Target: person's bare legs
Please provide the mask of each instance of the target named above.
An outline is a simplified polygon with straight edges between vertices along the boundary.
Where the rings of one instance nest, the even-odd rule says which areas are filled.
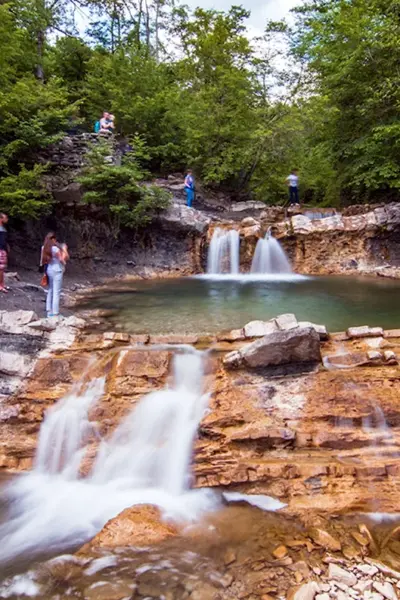
[[[4,284],[4,280],[5,278],[4,274],[4,270],[2,269],[0,269],[0,292],[6,293],[9,291],[5,288]]]

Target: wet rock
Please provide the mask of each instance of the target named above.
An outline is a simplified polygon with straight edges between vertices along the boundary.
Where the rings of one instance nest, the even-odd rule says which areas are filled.
[[[245,346],[239,351],[227,354],[224,359],[224,365],[229,368],[236,368],[240,366],[251,368],[257,368],[290,363],[301,363],[308,362],[315,363],[321,360],[319,335],[312,328],[297,328],[287,331],[279,331],[265,336],[257,341]]]
[[[357,577],[352,573],[348,571],[336,564],[332,563],[329,564],[328,575],[329,579],[338,582],[342,583],[350,587],[354,586],[357,582]]]
[[[155,507],[151,505],[139,505],[126,509],[114,518],[108,521],[101,531],[93,539],[79,551],[84,554],[93,549],[100,548],[113,548],[127,546],[146,546],[159,543],[165,539],[177,534],[176,527],[161,520],[160,511]]]
[[[373,589],[380,594],[385,598],[388,600],[397,600],[397,595],[395,590],[392,584],[388,582],[383,583],[379,582],[374,582],[373,585]]]
[[[318,545],[328,550],[335,551],[341,551],[341,542],[335,538],[325,530],[318,528],[313,528],[309,531],[309,535],[314,542]]]
[[[214,587],[208,584],[201,584],[198,589],[193,590],[190,596],[190,600],[214,600],[217,598],[218,590]]]
[[[272,552],[273,556],[277,559],[281,559],[287,556],[288,552],[288,550],[285,545],[280,545],[282,546],[279,546]]]
[[[252,321],[245,325],[244,330],[244,336],[247,338],[262,337],[272,333],[278,331],[278,327],[276,321],[272,320],[267,322],[256,320]]]
[[[355,339],[363,338],[368,337],[378,337],[383,336],[383,329],[380,327],[358,326],[360,327],[351,327],[347,329],[347,334],[350,338]]]
[[[228,332],[223,332],[217,335],[217,340],[220,341],[227,341],[231,342],[244,340],[245,336],[244,329],[234,329],[236,330],[226,331]]]
[[[96,582],[84,590],[84,600],[125,600],[131,598],[136,586],[134,583],[131,584],[123,582]]]
[[[310,582],[305,584],[304,584],[297,588],[290,590],[287,595],[287,600],[314,600],[315,596],[320,590],[319,585],[315,582]]]
[[[236,554],[236,553],[232,548],[228,548],[224,554],[223,561],[224,559],[224,564],[227,566],[235,562],[237,557]]]

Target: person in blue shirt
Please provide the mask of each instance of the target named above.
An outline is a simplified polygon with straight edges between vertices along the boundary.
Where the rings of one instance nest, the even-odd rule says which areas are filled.
[[[187,206],[192,208],[192,204],[194,199],[195,189],[195,185],[194,178],[192,172],[193,171],[189,169],[185,178],[184,187],[185,185],[185,190],[187,198]]]

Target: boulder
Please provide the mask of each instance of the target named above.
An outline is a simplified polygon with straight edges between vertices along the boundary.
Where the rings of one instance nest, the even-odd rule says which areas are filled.
[[[91,550],[101,548],[113,548],[131,546],[139,547],[157,544],[164,540],[177,534],[177,529],[172,525],[162,521],[160,512],[158,508],[152,505],[138,505],[130,508],[126,509],[114,518],[110,519],[99,533],[87,544],[80,550],[80,554],[85,554]]]
[[[258,320],[253,321],[245,325],[244,330],[244,336],[247,338],[262,337],[279,330],[275,320],[268,321],[266,322]]]
[[[168,208],[160,213],[157,218],[157,221],[163,229],[171,231],[179,231],[183,233],[190,233],[201,234],[205,232],[212,220],[202,212],[197,210],[175,202],[173,202]]]
[[[245,346],[238,351],[235,351],[226,355],[223,362],[227,368],[237,368],[241,366],[251,368],[257,368],[292,363],[315,363],[321,361],[320,342],[318,333],[313,328],[297,328],[286,331],[276,331],[252,343]]]

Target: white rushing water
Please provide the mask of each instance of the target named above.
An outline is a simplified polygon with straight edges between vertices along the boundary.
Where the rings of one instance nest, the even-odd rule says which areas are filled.
[[[96,534],[108,520],[126,508],[136,504],[148,503],[157,505],[168,517],[191,521],[218,505],[218,498],[211,490],[189,490],[190,464],[193,440],[209,399],[203,392],[203,355],[193,352],[189,354],[176,355],[174,361],[174,380],[171,388],[152,393],[145,397],[120,425],[109,439],[101,442],[92,471],[86,478],[80,477],[79,470],[89,442],[95,440],[96,426],[89,420],[90,410],[103,394],[105,383],[104,378],[94,380],[83,389],[70,393],[49,410],[41,429],[38,452],[33,472],[16,477],[5,493],[10,506],[10,518],[0,529],[1,540],[0,561],[5,563],[21,555],[57,551],[80,544]]]
[[[207,274],[214,275],[226,274],[235,275],[239,274],[239,252],[240,242],[239,233],[235,230],[225,231],[217,227],[214,232],[209,246],[207,268]]]
[[[270,232],[267,232],[266,236],[258,241],[256,247],[252,262],[251,269],[251,274],[288,274],[292,273],[291,265],[283,249],[278,240],[273,237]]]

